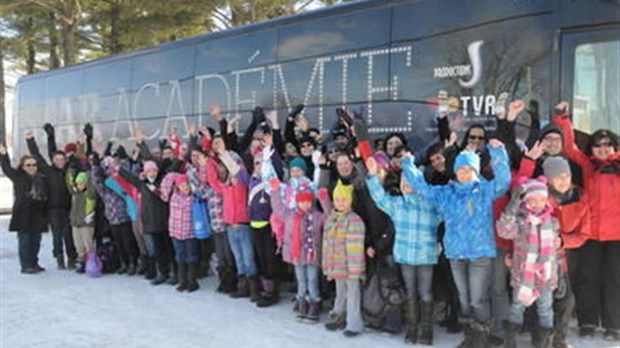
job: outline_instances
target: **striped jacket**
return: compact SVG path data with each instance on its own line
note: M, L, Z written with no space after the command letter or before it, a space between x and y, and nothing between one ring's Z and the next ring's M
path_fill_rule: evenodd
M328 279L361 279L365 278L365 260L364 247L365 227L362 218L352 211L344 213L333 210L329 215L326 221L324 231L322 251L322 268L324 273Z
M172 172L164 176L160 189L160 195L163 201L170 203L170 210L168 224L169 233L170 237L180 240L192 239L196 238L193 231L192 210L192 205L194 198L192 194L183 194L174 190L174 181L178 173Z
M395 229L395 238L393 248L393 256L396 263L411 265L423 265L436 264L439 252L437 240L437 227L439 220L438 214L432 205L420 196L415 194L400 196L391 196L387 194L376 176L370 174L366 179L369 192L376 205L392 219Z
M206 166L197 168L193 165L189 165L187 169L186 174L189 179L190 185L195 196L207 202L211 227L214 233L220 233L225 232L225 225L223 219L223 199L222 195L214 190L207 184L206 175Z

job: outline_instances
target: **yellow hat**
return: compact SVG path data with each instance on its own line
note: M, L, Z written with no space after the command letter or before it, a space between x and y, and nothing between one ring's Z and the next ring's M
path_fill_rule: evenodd
M344 185L339 179L338 182L333 192L333 197L334 199L339 198L344 198L350 201L354 200L353 199L353 195L354 187L353 185Z

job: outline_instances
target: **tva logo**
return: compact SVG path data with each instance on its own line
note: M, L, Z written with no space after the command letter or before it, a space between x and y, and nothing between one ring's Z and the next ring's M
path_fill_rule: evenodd
M482 39L469 44L467 49L469 58L471 64L465 65L446 66L434 68L434 72L433 77L442 79L447 78L453 78L458 77L460 86L464 88L470 88L474 86L479 82L482 72L482 61L480 53L480 49L484 42ZM467 81L461 78L467 76L471 76L471 78Z

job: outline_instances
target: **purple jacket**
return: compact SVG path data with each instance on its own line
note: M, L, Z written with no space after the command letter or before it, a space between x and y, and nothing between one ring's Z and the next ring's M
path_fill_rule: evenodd
M95 189L103 201L105 209L105 215L111 225L118 225L130 221L130 218L127 212L125 200L105 185L104 186L103 169L99 166L92 166L91 172L92 182Z

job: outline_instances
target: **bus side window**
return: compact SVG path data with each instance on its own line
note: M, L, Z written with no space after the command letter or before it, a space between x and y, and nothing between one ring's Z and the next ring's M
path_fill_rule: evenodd
M578 44L574 51L574 74L572 90L573 100L573 120L576 128L590 134L598 129L610 129L618 134L620 130L620 40Z

